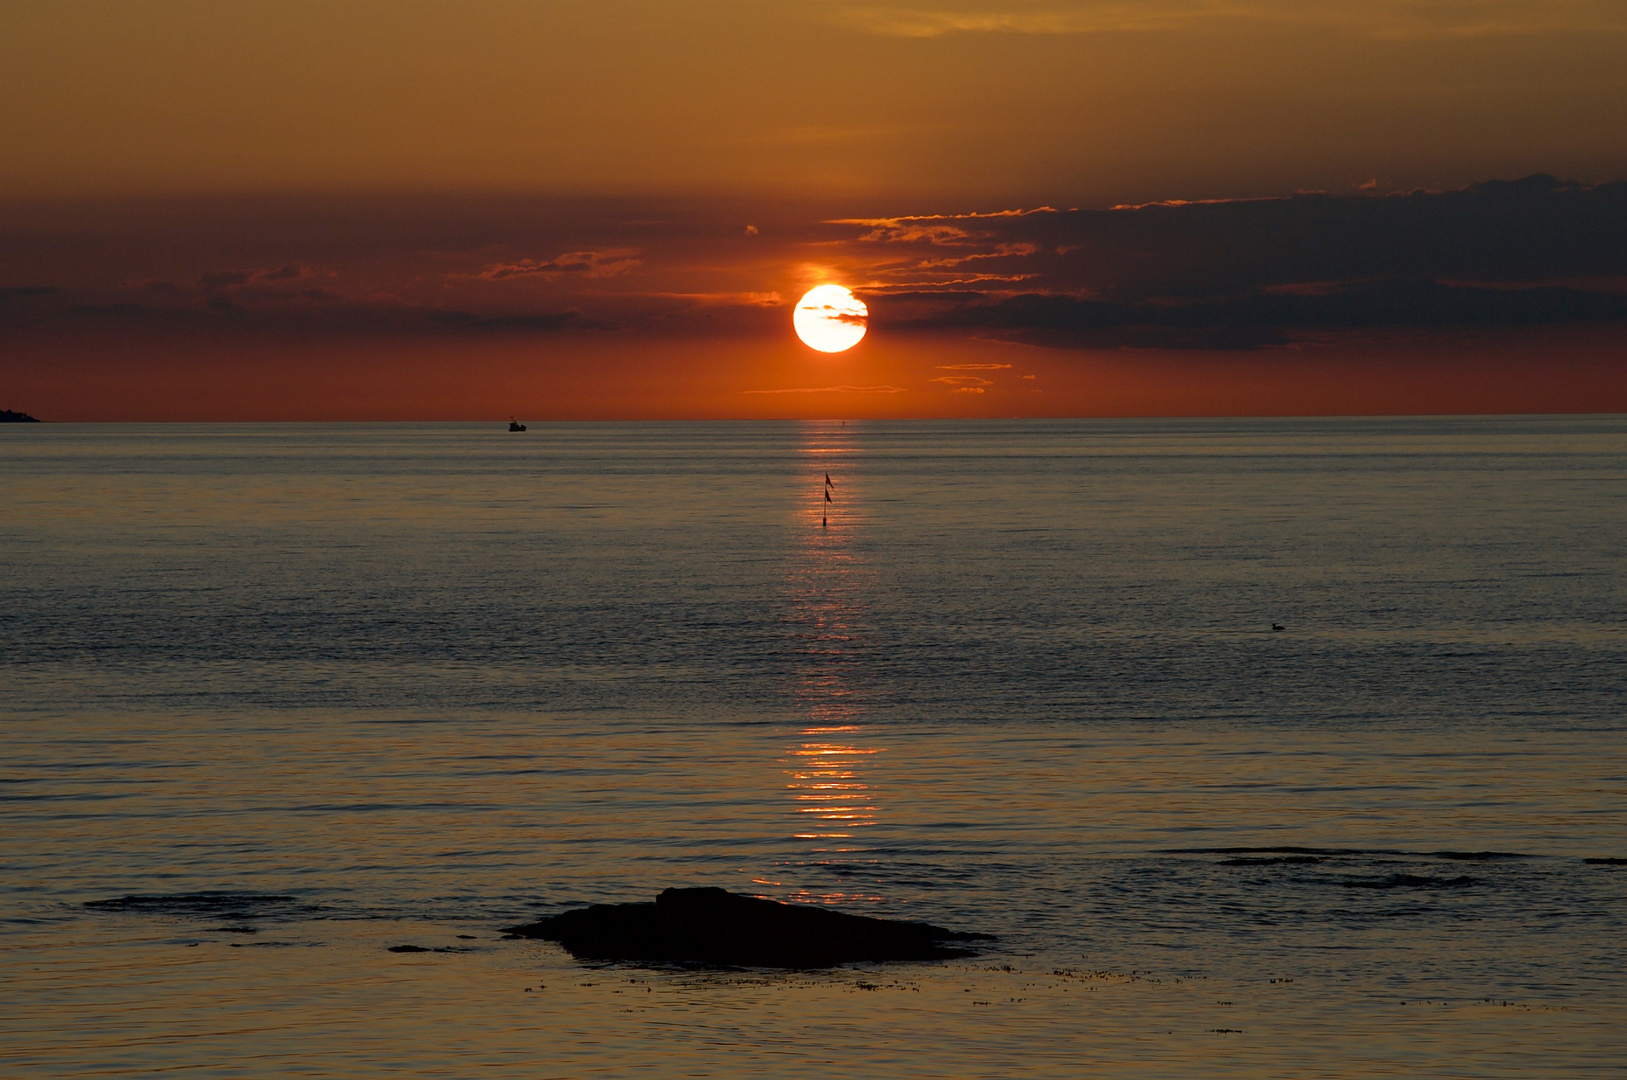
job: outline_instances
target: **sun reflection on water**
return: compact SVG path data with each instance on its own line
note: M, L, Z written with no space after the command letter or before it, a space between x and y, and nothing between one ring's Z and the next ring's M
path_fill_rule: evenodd
M803 660L791 693L803 721L784 760L792 816L791 838L805 846L815 865L840 854L846 862L864 850L865 831L879 825L881 810L878 794L867 774L875 756L886 751L866 738L863 704L855 693L852 676L861 659L860 650L864 615L857 598L869 569L857 545L865 522L863 474L855 430L838 423L806 424L801 452L808 500L797 503L794 520L799 540L786 582ZM833 904L878 901L883 898L866 893L792 888L787 898L800 902Z
M788 784L798 814L807 815L802 824L808 831L797 832L794 838L808 840L853 839L855 830L875 825L877 808L872 799L870 785L862 781L859 769L865 757L879 753L880 748L856 746L847 741L824 741L834 736L858 734L860 727L851 724L834 727L809 727L801 732L806 741L791 751L796 764L789 772L792 781Z

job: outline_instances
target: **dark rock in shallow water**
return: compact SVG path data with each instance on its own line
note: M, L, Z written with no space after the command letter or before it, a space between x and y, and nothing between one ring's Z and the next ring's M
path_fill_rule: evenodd
M556 941L579 959L800 968L818 968L859 961L914 961L973 956L974 950L943 944L991 939L989 935L953 931L924 923L886 920L729 893L719 887L664 890L654 903L600 904L570 911L535 923L506 929L513 936Z
M388 947L386 951L393 953L453 953L473 951L470 947L426 947L408 944Z

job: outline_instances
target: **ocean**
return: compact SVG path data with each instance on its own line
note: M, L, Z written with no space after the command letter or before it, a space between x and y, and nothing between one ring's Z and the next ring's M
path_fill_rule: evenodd
M6 425L0 432L0 1074L7 1076L1493 1077L1627 1075L1627 417L801 423L590 423L358 425ZM504 940L500 928L588 902L639 900L692 884L998 935L977 958L796 972L582 964L547 942Z

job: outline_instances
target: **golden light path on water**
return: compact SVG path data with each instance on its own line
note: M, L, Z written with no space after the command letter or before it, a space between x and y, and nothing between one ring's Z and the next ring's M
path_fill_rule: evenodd
M878 753L880 749L855 746L847 742L803 742L791 753L801 760L802 771L791 771L793 782L788 785L799 805L797 811L810 817L805 827L816 830L795 833L797 840L853 839L855 830L875 824L876 807L870 800L870 786L861 780L857 767L864 757ZM804 737L815 739L857 734L861 729L855 724L833 727L810 727L801 732Z
M794 814L793 839L811 844L809 855L817 861L837 857L848 863L863 853L862 832L878 824L878 801L864 769L884 748L867 743L862 711L843 672L852 662L859 581L868 571L853 542L866 521L861 507L864 489L858 447L841 423L805 424L800 452L808 498L797 502L793 520L801 545L789 579L807 660L793 690L797 709L807 720L785 763ZM832 904L881 901L877 894L801 889L790 894L789 900Z

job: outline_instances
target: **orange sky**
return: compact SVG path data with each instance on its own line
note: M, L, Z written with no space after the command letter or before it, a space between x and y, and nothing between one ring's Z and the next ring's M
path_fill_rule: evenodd
M1627 175L1627 14L1618 0L849 0L796 5L730 0L283 0L269 5L209 0L6 0L0 42L0 193L47 194L269 190L408 190L710 195L725 192L903 198L928 209L1249 196L1362 184L1447 187L1540 171L1594 181Z
M1627 11L1611 0L1329 0L1314 5L1283 0L911 0L791 6L735 2L466 0L227 5L199 0L5 3L0 57L0 405L56 419L1072 415L1616 410L1624 407L1627 235L1627 177ZM851 355L822 357L791 336L790 308L802 290L827 279L853 286L872 308L870 336ZM1541 172L1563 179L1486 186Z
M6 382L12 399L32 403L37 415L86 421L495 419L878 418L1055 416L1352 415L1627 411L1624 335L1609 327L1523 334L1499 340L1354 341L1317 347L1227 352L1167 350L1054 350L923 336L826 357L779 336L729 341L628 339L583 350L570 341L498 336L475 345L382 337L246 342L195 337L144 341L118 335L83 340L71 356L15 365Z

